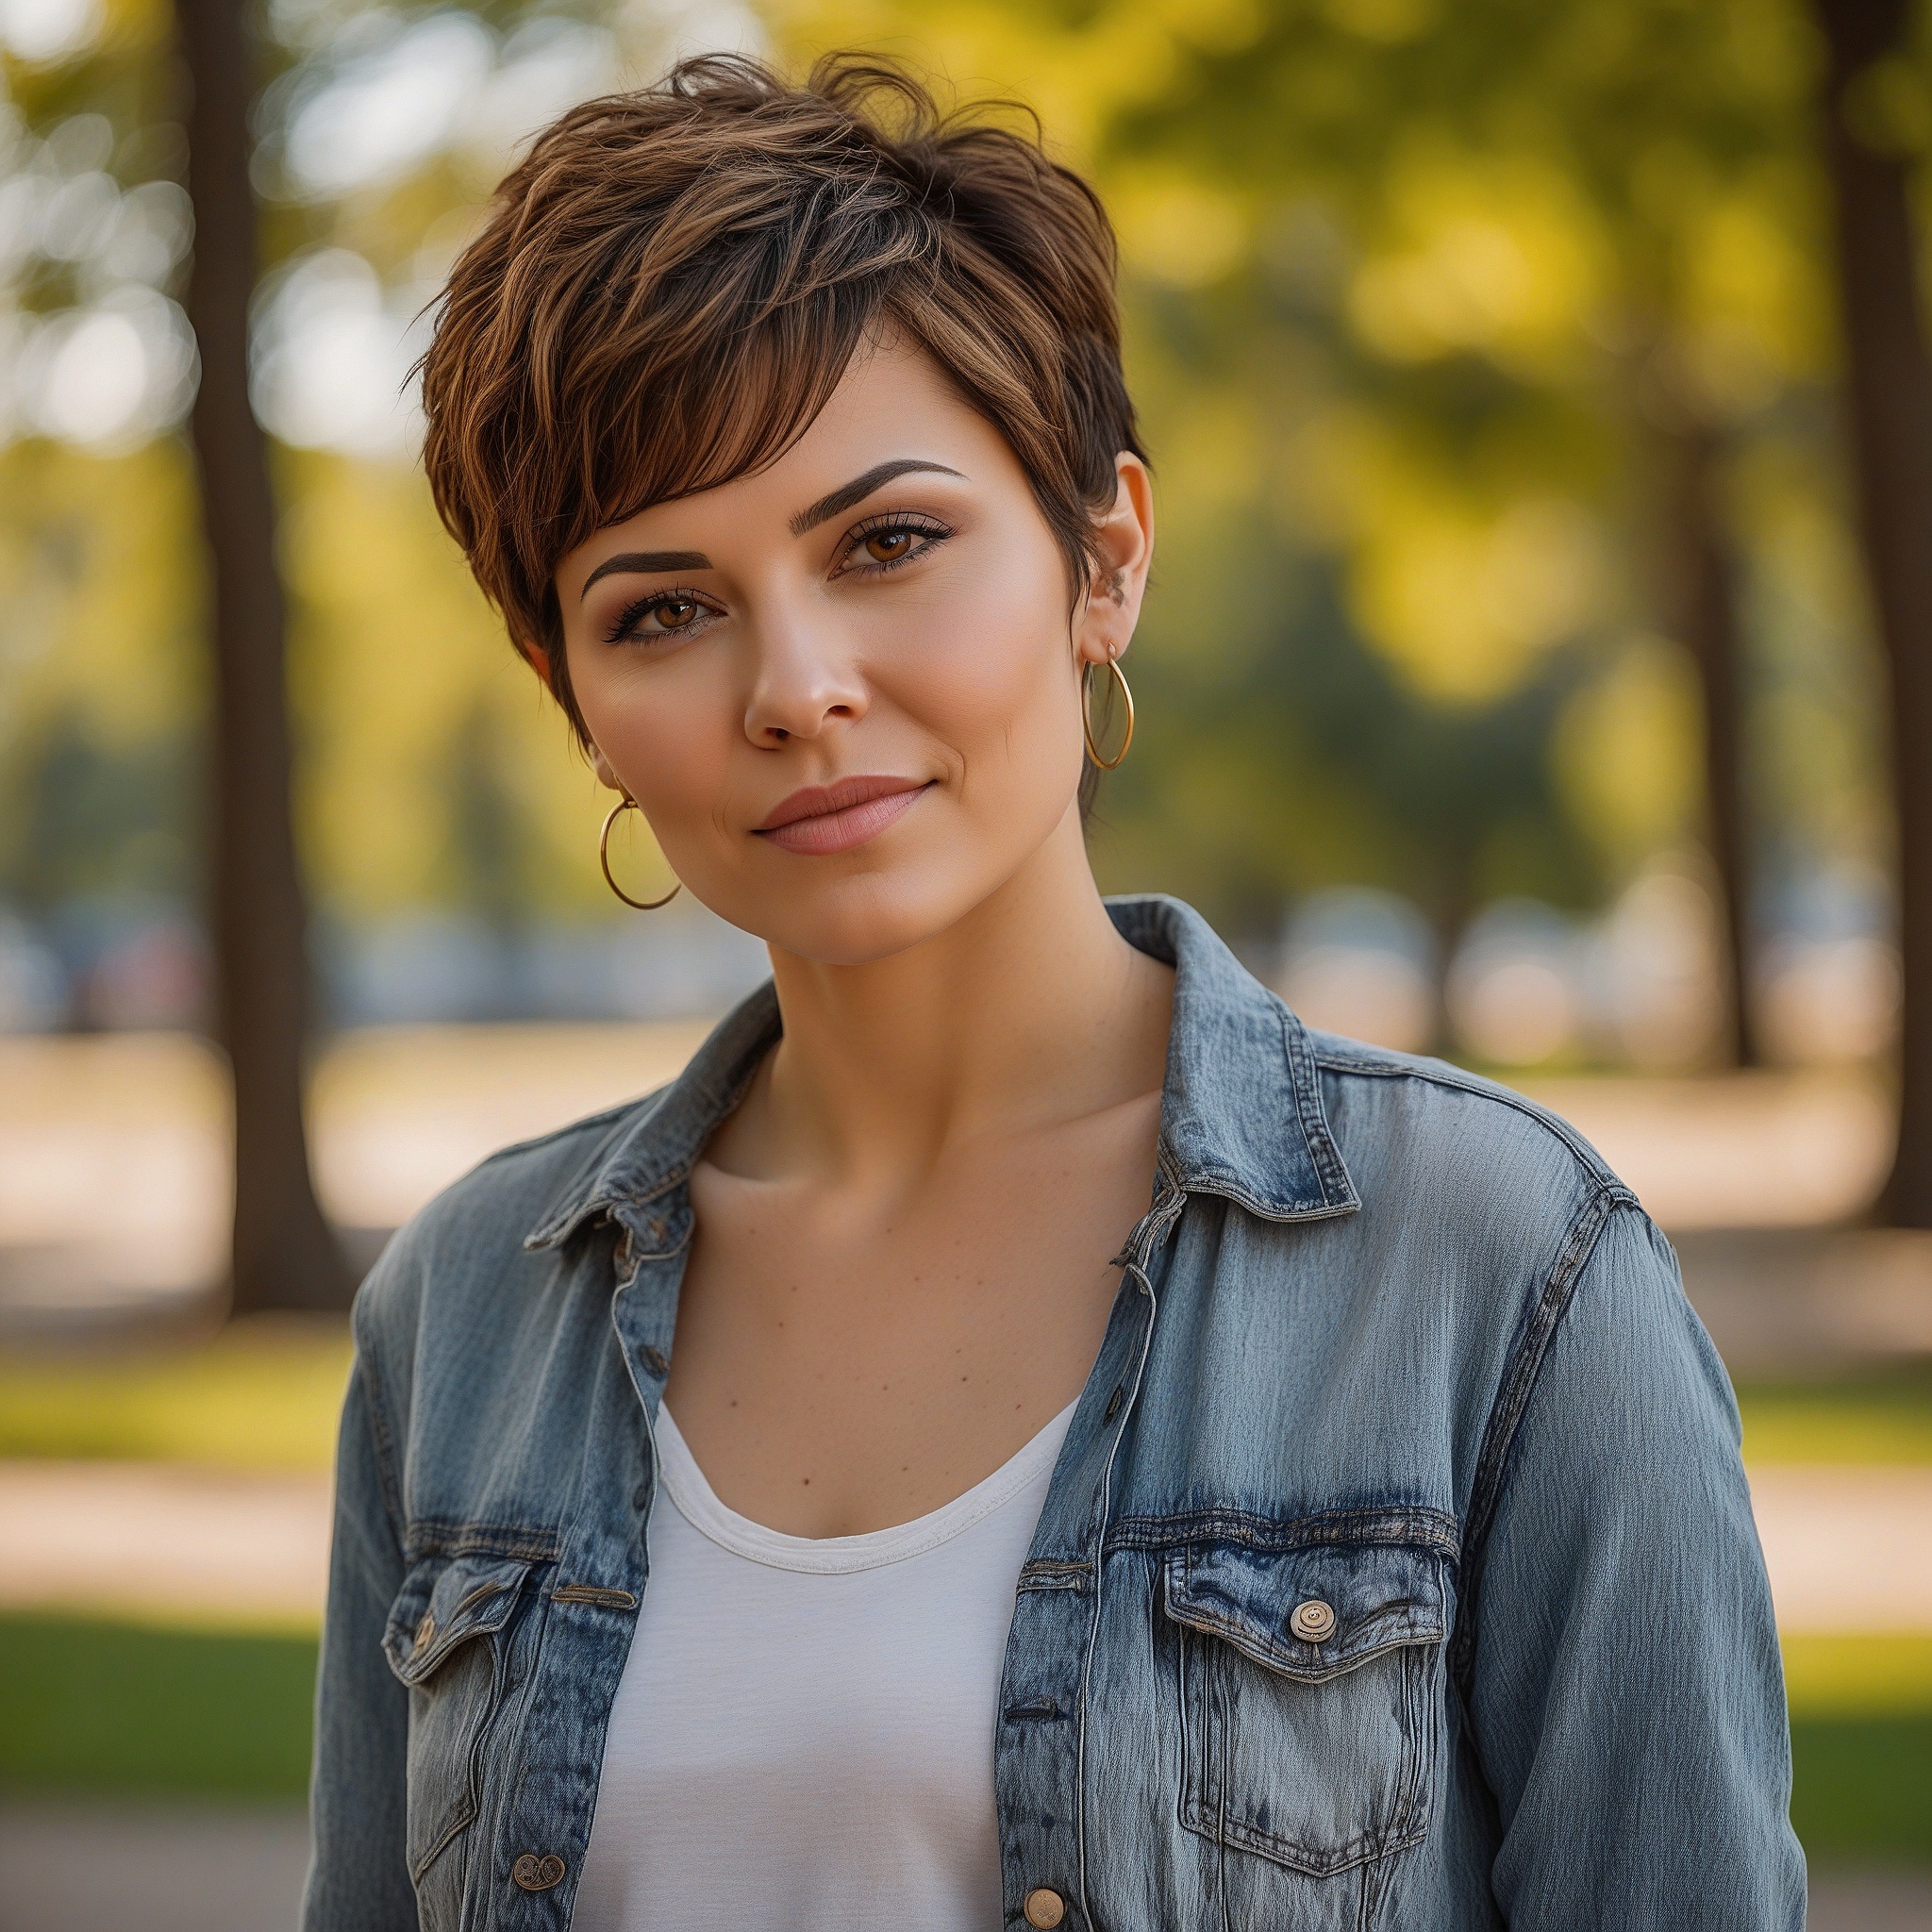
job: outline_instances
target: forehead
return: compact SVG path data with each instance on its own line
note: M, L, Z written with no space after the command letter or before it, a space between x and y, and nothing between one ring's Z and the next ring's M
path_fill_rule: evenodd
M599 530L559 560L556 575L560 590L593 567L603 556L648 537L656 547L706 548L698 533L766 531L790 537L790 522L798 512L882 462L910 458L945 465L973 483L1026 487L1024 474L997 428L971 406L931 356L916 344L891 340L865 344L855 354L829 399L802 433L770 464L703 491L660 502Z

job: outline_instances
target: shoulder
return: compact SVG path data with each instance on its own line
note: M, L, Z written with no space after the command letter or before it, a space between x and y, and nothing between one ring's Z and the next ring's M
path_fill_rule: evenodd
M1400 1139L1407 1154L1474 1152L1487 1157L1506 1151L1574 1174L1579 1181L1628 1196L1628 1190L1586 1138L1570 1122L1513 1089L1431 1057L1403 1053L1309 1028L1307 1037L1331 1114L1346 1118L1358 1129Z
M1484 1418L1479 1470L1491 1487L1557 1334L1566 1332L1581 1374L1619 1378L1672 1371L1721 1389L1723 1371L1684 1294L1676 1257L1634 1193L1571 1123L1509 1088L1433 1058L1395 1053L1335 1035L1308 1034L1330 1124L1360 1195L1358 1260L1374 1276L1399 1275L1398 1292L1455 1309L1456 1346L1467 1355L1467 1416Z
M1615 1208L1636 1205L1634 1194L1573 1124L1508 1087L1428 1057L1399 1053L1310 1028L1307 1041L1318 1073L1327 1121L1366 1208L1426 1217L1438 1229L1491 1229L1500 1239L1553 1237L1582 1218L1599 1222Z

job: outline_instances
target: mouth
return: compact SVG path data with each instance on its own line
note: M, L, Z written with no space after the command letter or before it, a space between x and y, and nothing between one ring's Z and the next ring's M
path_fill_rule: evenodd
M898 776L858 775L840 779L828 787L805 787L785 798L755 830L756 835L785 850L803 855L824 855L853 849L878 835L920 800L935 781L919 781Z

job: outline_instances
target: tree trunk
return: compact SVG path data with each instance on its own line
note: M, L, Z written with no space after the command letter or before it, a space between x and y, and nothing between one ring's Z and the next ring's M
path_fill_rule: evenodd
M305 908L293 839L282 608L266 446L248 402L247 318L256 277L256 212L249 174L254 48L242 0L179 0L176 24L191 88L189 186L196 225L188 306L199 347L201 374L192 424L208 560L215 700L210 758L210 920L220 1032L232 1070L235 1130L232 1304L234 1310L342 1307L350 1287L348 1270L316 1200L308 1158L302 1104L308 995Z
M1847 89L1874 62L1898 47L1909 19L1907 0L1816 0L1829 52L1824 118L1826 156L1834 191L1853 450L1868 579L1890 673L1903 980L1900 1138L1882 1208L1894 1224L1932 1228L1932 375L1920 304L1907 160L1862 141L1847 115Z
M1733 565L1721 496L1721 438L1706 417L1686 408L1666 435L1672 475L1664 542L1673 626L1698 666L1702 696L1707 832L1719 891L1725 945L1724 1059L1731 1065L1753 1066L1761 1063L1751 1001L1751 816L1747 792L1741 641L1736 617Z

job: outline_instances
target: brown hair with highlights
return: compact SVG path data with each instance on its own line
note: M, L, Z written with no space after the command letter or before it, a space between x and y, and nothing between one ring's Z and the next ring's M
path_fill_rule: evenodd
M456 264L422 369L428 476L439 510L521 647L541 663L578 735L552 576L559 559L595 532L658 502L704 491L773 462L810 425L863 340L896 336L918 343L1013 448L1066 560L1076 596L1094 581L1094 519L1115 502L1117 453L1141 449L1121 367L1114 236L1094 192L1028 137L979 118L941 115L925 89L894 67L839 55L821 61L802 86L746 58L713 56L683 61L654 88L584 103L549 126L501 186L491 219Z

